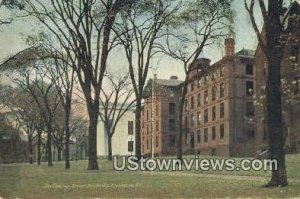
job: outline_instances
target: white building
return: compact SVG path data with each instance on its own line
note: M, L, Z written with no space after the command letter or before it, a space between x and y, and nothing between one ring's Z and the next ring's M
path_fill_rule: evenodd
M112 155L120 155L118 156L125 155L135 155L135 117L134 110L130 109L124 115L119 121L116 127L115 132L112 138ZM100 156L107 156L108 154L108 143L107 134L105 130L103 122L102 122L100 118L99 121L97 129L97 155Z

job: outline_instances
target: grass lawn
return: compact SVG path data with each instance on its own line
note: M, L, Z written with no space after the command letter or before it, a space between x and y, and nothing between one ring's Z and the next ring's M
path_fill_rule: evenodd
M45 162L42 166L23 164L0 165L0 198L104 198L168 198L172 198L176 197L185 198L210 198L221 197L238 198L242 197L263 198L300 198L300 155L294 155L292 156L287 156L287 167L289 178L289 186L284 188L276 188L268 189L260 187L269 179L270 173L250 171L246 173L231 172L225 171L215 172L211 171L205 172L154 172L153 176L149 172L128 172L130 171L117 172L112 169L112 163L103 159L99 160L100 171L86 171L87 161L76 161L71 162L71 171L64 171L64 162L55 162L53 168L48 168Z

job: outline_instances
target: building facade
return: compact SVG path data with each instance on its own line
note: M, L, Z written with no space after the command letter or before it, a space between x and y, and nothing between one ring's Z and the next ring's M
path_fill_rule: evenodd
M153 146L153 151L156 155L160 155L175 154L176 150L176 140L179 128L179 104L181 88L182 81L179 81L177 77L173 76L166 80L154 78L149 81L146 87L146 91L144 97L144 105L142 110L141 119L141 150L143 156L150 156Z
M115 132L112 138L112 155L115 156L119 156L123 155L130 156L135 155L135 133L134 129L135 129L134 125L135 117L134 110L130 109L123 116L119 121L116 127ZM108 154L108 136L104 127L104 123L100 120L99 119L97 130L97 155L100 156L107 156Z
M235 41L232 39L225 39L225 56L219 61L210 66L210 60L202 57L190 65L187 91L184 108L183 122L185 131L183 138L184 153L192 153L223 156L252 156L254 152L253 144L255 140L255 132L253 120L254 112L254 108L253 99L255 83L255 69L253 65L254 55L253 51L243 49L235 54Z
M186 154L202 154L226 156L253 156L255 151L253 145L255 142L255 128L253 120L254 114L254 106L253 99L255 84L254 52L249 50L243 49L235 54L235 43L233 39L226 39L225 44L225 56L215 64L211 65L209 59L205 58L199 58L189 66L187 90L185 98L184 108L182 120L183 120L183 152ZM144 124L142 130L142 154L151 154L151 139L156 136L159 141L155 141L155 154L162 154L175 153L176 135L179 129L179 101L181 96L183 83L176 79L176 85L171 78L170 80L156 80L160 88L158 93L153 96L148 95L145 100L142 118ZM176 90L176 94L170 95L166 90ZM154 120L149 116L149 112L153 114ZM154 135L151 134L152 130L154 126ZM163 96L161 90L165 90ZM174 113L171 107L175 107Z

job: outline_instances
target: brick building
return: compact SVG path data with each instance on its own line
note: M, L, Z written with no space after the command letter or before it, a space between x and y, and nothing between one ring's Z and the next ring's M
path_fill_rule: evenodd
M192 153L227 156L249 156L254 154L253 146L255 134L253 121L254 111L253 98L255 82L255 76L253 64L254 52L249 50L243 49L235 54L235 43L233 39L225 39L225 56L219 61L210 66L210 60L202 58L191 64L189 68L188 89L185 102L183 120L185 131L183 143L185 153Z
M300 44L300 1L294 1L287 10L284 16L288 19L285 25L284 35L285 42L284 53L281 65L282 85L282 107L286 138L286 146L287 152L300 152L300 125L299 121L300 113L300 50L299 52ZM267 64L266 59L260 47L258 46L255 58L255 63L257 84L256 89L257 96L255 110L256 116L255 114L256 130L257 134L256 139L256 150L262 150L267 149L267 133L265 129L264 108L264 103L265 88L267 76Z
M205 58L199 58L189 66L188 81L188 88L185 101L183 116L183 152L186 154L203 154L227 156L249 156L254 155L255 149L253 145L255 142L255 130L253 121L254 111L253 99L255 83L255 70L253 64L255 52L243 49L235 54L235 43L233 39L225 39L225 56L219 61L210 66L210 60ZM155 152L157 155L175 153L176 134L178 133L179 123L178 113L179 101L182 88L182 83L176 79L164 80L157 79L155 85L156 85L154 97L147 95L145 97L144 107L142 115L142 135L141 139L142 147L142 154L146 155L151 153L151 126L154 126L155 148ZM154 120L150 119L153 112Z
M146 87L146 93L144 97L144 104L142 112L141 121L141 143L142 155L147 155L151 154L152 150L152 139L155 150L154 151L156 155L174 154L176 150L176 136L178 133L179 126L178 123L179 118L178 114L180 94L182 81L179 81L177 77L173 76L166 80L154 78L154 84L152 85L153 78L149 81ZM154 91L152 96L152 86Z

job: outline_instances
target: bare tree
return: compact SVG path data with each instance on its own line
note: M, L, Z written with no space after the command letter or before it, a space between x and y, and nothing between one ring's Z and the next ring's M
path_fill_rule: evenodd
M96 145L97 126L99 107L99 97L101 90L103 77L106 69L108 56L110 52L115 46L115 40L111 38L111 31L117 15L122 7L127 4L130 4L131 0L93 0L71 1L51 0L48 4L40 0L25 0L25 9L27 13L37 18L58 40L61 46L63 47L68 58L77 75L86 100L87 111L89 116L89 155L88 170L98 169Z
M284 25L287 19L284 13L285 9L283 4L283 0L268 0L267 4L262 0L257 1L253 0L248 1L244 0L245 7L249 14L252 26L257 36L259 46L265 57L267 62L267 66L266 97L266 111L265 115L266 121L266 129L268 133L268 141L270 158L277 160L278 169L272 168L272 177L270 181L265 187L282 186L288 186L286 171L285 160L285 152L284 148L285 142L284 129L282 112L281 85L281 65L283 57L285 41L287 39L284 34ZM261 33L258 27L254 12L255 3L259 3L260 10L263 18L264 26L263 30Z
M231 0L227 1L213 0L202 0L198 1L190 1L186 3L178 13L176 23L177 24L168 27L168 34L166 34L166 42L159 44L159 47L162 52L181 63L185 73L185 80L182 86L183 90L179 106L179 133L177 137L177 158L181 160L182 158L182 145L183 123L182 119L184 104L186 97L188 81L189 65L195 61L203 51L205 47L212 45L224 38L232 35L233 13L231 9ZM201 68L203 73L208 68Z
M55 114L60 103L60 100L57 92L54 87L53 83L47 83L49 80L44 73L40 73L34 69L35 65L34 67L29 69L23 70L19 73L19 77L12 80L19 85L24 91L29 93L32 97L38 108L39 113L43 119L45 123L46 128L47 132L47 154L48 166L53 166L52 161L52 137L53 129ZM33 63L34 65L38 63ZM47 63L42 63L45 64Z
M106 78L109 82L110 86L102 89L102 96L100 97L100 101L102 106L99 112L99 116L104 124L105 132L107 135L108 141L107 139L108 145L108 160L112 160L112 138L115 132L115 130L120 120L124 115L128 111L133 107L135 100L132 100L131 98L133 94L133 90L130 86L129 77L129 73L124 76L118 76L111 74L107 73Z
M29 162L31 165L33 162L33 140L36 135L36 128L37 128L36 124L38 119L41 119L37 116L39 116L37 108L35 105L34 99L28 94L30 93L26 93L18 88L6 87L5 91L6 95L1 98L1 103L5 104L5 109L10 110L10 114L15 120L19 125L22 130L24 130L27 135L28 142Z
M173 16L179 8L181 4L181 2L170 0L154 0L148 1L144 0L142 1L136 1L129 9L122 12L122 17L114 27L114 31L118 36L119 41L124 49L128 64L129 72L135 95L136 101L135 124L135 145L136 155L139 160L141 157L141 137L140 133L141 125L141 114L142 100L144 89L152 59L158 51L155 49L155 45L165 34L165 26L173 20Z
M71 132L71 139L75 141L76 151L76 159L83 159L83 152L88 143L88 122L87 120L83 118L78 116L74 116L71 120L70 122Z
M75 70L74 71L75 66L69 65L72 63L65 54L63 48L55 46L56 40L51 38L48 34L48 36L44 34L43 35L40 40L41 44L44 48L44 49L48 51L50 55L52 55L50 59L52 64L45 68L45 72L48 76L51 81L54 85L58 93L62 107L64 111L64 115L63 119L64 123L64 127L63 129L65 133L65 148L65 169L70 169L70 160L69 156L70 152L69 150L70 138L70 123L72 107L72 100L73 96L74 84L76 83Z

